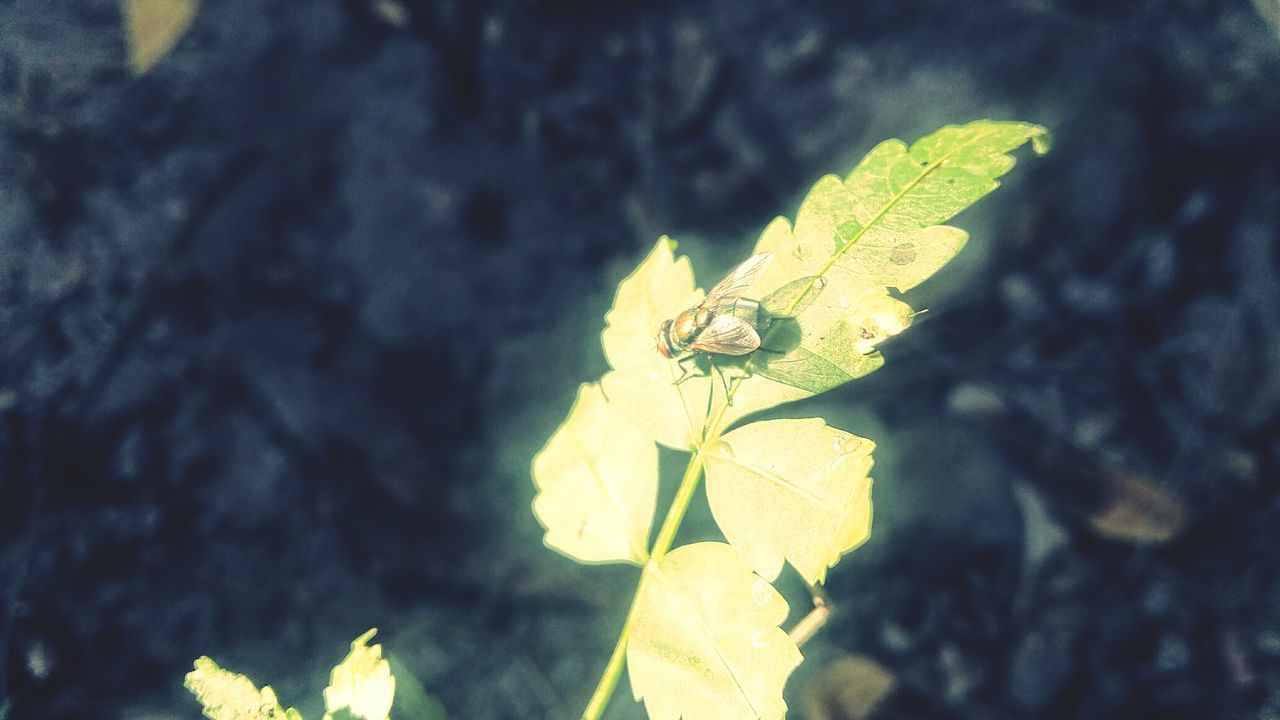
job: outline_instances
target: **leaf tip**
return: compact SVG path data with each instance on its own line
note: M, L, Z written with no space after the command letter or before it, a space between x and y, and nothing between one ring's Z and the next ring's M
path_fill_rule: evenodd
M1037 125L1035 134L1030 137L1033 152L1037 155L1043 156L1052 150L1053 142L1053 138L1048 129Z
M322 691L326 708L325 720L340 717L343 710L351 717L366 720L388 720L394 696L395 682L388 662L382 655L382 646L377 644L370 646L365 643L378 631L373 627L351 642L351 650L345 659L332 669L330 684Z
M362 648L366 646L368 642L378 631L376 627L370 629L352 641L351 646L352 649Z

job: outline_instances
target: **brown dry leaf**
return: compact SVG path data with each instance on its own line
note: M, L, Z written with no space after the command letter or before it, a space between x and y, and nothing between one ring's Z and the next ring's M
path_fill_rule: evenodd
M824 667L806 687L804 693L804 703L807 717L817 720L864 720L871 717L876 708L891 694L897 683L895 676L887 669L870 658L859 656L845 656Z
M402 29L408 27L412 19L409 9L402 3L395 0L374 0L371 7L375 15L394 27Z
M122 0L122 10L124 17L130 66L136 76L144 74L170 51L191 25L198 7L198 0Z
M1185 525L1186 509L1182 499L1170 490L1159 486L1147 479L1133 473L1115 473L1107 478L1110 482L1110 498L1103 507L1089 516L1088 521L1095 531L1105 537L1140 545L1163 544L1176 537Z

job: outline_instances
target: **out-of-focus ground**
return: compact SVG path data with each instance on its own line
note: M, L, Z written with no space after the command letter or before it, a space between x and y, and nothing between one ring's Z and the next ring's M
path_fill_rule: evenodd
M141 79L128 73L116 2L0 1L0 695L13 698L12 718L197 717L181 676L201 653L274 686L285 701L319 717L319 689L351 639L370 626L457 718L567 718L579 713L611 648L633 588L634 568L579 566L543 548L530 505L529 460L567 412L577 385L606 369L597 337L615 285L662 232L680 239L705 285L742 258L770 218L793 211L819 175L846 172L874 143L984 116L1040 122L1056 133L1054 153L1021 161L1002 189L956 220L974 238L962 256L907 298L929 312L885 348L885 369L786 414L815 415L877 441L875 538L830 573L832 616L787 689L793 717L816 716L824 671L846 653L876 659L925 718L1280 718L1280 257L1280 40L1249 2L1068 0L648 3L208 0L175 50ZM703 504L687 522L687 538L714 536ZM623 683L609 717L641 718ZM799 617L808 598L795 579L782 583Z

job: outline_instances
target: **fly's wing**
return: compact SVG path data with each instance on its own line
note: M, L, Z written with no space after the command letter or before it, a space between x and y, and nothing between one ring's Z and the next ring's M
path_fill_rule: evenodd
M766 268L772 259L772 252L764 252L747 259L714 287L710 290L702 304L705 307L714 307L726 301L739 297Z
M708 326L699 333L689 345L690 349L702 352L729 355L746 355L758 349L761 343L759 335L754 326L740 319L725 314L714 318Z

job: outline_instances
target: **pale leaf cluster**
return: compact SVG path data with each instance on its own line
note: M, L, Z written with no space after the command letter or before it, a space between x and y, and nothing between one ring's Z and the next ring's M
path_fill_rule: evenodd
M367 643L377 631L372 628L352 642L348 656L332 669L330 683L323 691L326 710L323 720L389 720L392 706L397 696L397 683L388 659L383 658L381 645ZM304 720L295 708L282 709L274 691L268 685L259 690L247 676L220 668L211 658L202 657L195 661L195 668L185 676L185 685L202 705L204 715L212 720ZM443 720L444 714L438 703L425 694L414 678L402 669L400 675L408 677L405 708L396 712L407 720Z
M367 645L368 640L376 633L376 629L371 629L353 641L348 655L341 663L332 669L330 685L323 690L326 709L325 720L331 720L336 712L344 710L352 717L367 720L388 720L395 693L395 679L392 675L387 660L382 657L381 645Z
M195 660L195 669L186 675L184 684L203 706L204 715L212 720L303 720L295 708L283 709L270 685L259 690L246 676L223 669L207 656Z
M654 339L663 322L703 301L688 259L674 255L675 244L664 236L619 287L601 339L611 369L598 383L581 386L574 408L534 461L535 513L546 529L546 544L582 562L631 562L643 565L626 653L634 693L655 720L686 718L783 718L782 688L801 656L793 641L777 626L787 617L787 602L769 585L788 563L809 583L824 583L828 569L870 536L873 443L814 418L769 420L733 427L751 414L829 390L881 367L880 344L909 327L916 312L898 296L935 273L965 246L967 233L944 223L998 186L998 178L1015 165L1010 152L1029 142L1037 152L1047 151L1048 135L1040 126L1014 122L981 121L942 129L910 146L894 139L877 146L845 177L822 177L802 202L794 223L779 217L764 229L754 252L772 254L767 268L745 292L774 316L761 333L761 349L743 358L715 357L715 372L688 374L689 368L658 353ZM705 469L708 503L727 542L648 550L658 481L656 450L658 444L693 453L686 482Z

